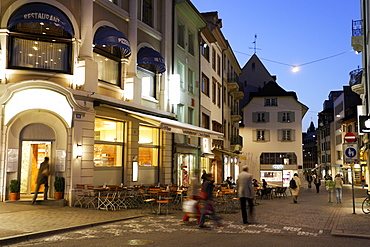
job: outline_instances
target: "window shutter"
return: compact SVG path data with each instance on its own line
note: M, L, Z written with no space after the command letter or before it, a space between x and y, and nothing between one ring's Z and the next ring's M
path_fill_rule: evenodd
M283 112L278 112L278 122L282 122Z
M253 130L252 139L253 142L256 142L257 140L257 130Z
M265 122L269 122L269 112L265 112Z
M278 129L278 141L282 141L282 133L283 135L282 129Z
M252 120L253 122L257 122L257 112L253 112L252 115Z
M293 129L290 130L291 134L291 141L295 141L295 130Z
M265 130L265 141L268 142L270 141L270 131L269 130Z
M295 112L290 112L290 120L291 122L295 122Z

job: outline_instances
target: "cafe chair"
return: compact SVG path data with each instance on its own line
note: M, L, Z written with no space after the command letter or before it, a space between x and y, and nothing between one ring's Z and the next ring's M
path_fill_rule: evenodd
M97 204L97 196L95 192L94 191L94 185L86 185L86 189L84 193L85 201L85 206L86 208L90 208L90 205L92 208L96 208Z
M286 190L288 188L284 187L277 187L275 191L275 197L281 198L282 197L285 199L287 197Z
M84 207L85 205L85 201L86 197L85 196L85 185L83 184L76 184L75 191L75 201L74 205L75 207L79 205L80 207Z
M158 194L158 199L156 201L158 205L158 214L159 214L163 213L161 211L162 207L165 207L166 209L167 215L169 211L169 208L171 200L169 197L169 192L167 191L159 191Z
M272 199L272 188L265 188L264 190L263 188L261 195L261 199L264 198L268 199Z

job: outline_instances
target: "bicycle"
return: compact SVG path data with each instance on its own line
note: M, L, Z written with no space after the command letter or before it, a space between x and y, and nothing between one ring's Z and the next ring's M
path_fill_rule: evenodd
M369 214L370 212L370 191L367 191L367 196L364 200L362 204L362 210L365 214Z

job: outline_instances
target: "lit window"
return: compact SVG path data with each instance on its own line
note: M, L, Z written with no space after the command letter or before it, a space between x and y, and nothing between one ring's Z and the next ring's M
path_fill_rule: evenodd
M121 122L105 119L99 118L95 118L95 126L94 130L95 134L94 138L95 142L94 147L94 165L97 167L113 167L122 166L122 160L123 138L123 126L123 122Z
M145 126L139 126L139 154L138 156L139 166L158 166L159 138L159 130L156 128L149 127Z

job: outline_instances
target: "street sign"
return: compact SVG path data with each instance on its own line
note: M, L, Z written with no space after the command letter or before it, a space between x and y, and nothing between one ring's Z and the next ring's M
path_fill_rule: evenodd
M358 144L353 142L349 143L343 143L343 147L344 161L346 163L353 163L358 161Z
M355 134L354 134L350 132L349 132L345 134L344 139L346 142L355 142L356 138Z

